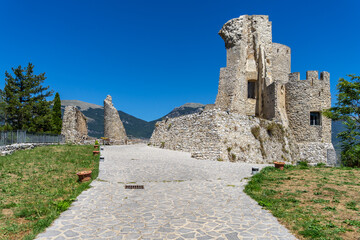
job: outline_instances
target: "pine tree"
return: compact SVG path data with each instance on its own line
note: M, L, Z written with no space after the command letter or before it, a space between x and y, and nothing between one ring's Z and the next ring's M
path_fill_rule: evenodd
M38 75L34 75L33 70L34 66L30 62L27 67L23 69L21 66L12 69L14 77L9 73L5 71L5 77L4 100L6 104L5 110L7 123L11 125L14 130L20 129L38 132L47 132L52 130L51 125L51 113L50 108L51 102L46 101L46 98L52 96L52 91L49 91L49 86L43 88L42 84L46 78L44 72Z
M4 100L4 94L3 90L0 89L0 121L2 124L3 126L3 122L4 124L6 118L5 109L6 104Z
M61 134L62 125L61 112L61 102L59 94L60 93L56 93L53 101L54 103L52 110L52 123L53 133L57 134Z

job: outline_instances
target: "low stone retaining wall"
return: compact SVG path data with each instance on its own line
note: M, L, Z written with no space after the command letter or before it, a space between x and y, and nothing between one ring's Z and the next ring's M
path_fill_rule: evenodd
M33 149L34 147L41 146L53 145L57 145L59 143L21 143L19 144L14 144L10 145L0 146L0 155L3 156L11 154L16 151L18 150Z

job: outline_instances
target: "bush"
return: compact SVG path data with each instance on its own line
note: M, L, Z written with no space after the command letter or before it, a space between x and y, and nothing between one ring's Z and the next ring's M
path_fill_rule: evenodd
M297 164L300 166L300 169L307 169L308 167L308 163L305 161L301 161Z
M278 123L272 122L266 126L267 132L270 137L274 137L278 140L283 140L285 132L285 131L282 125Z
M251 128L251 132L256 139L259 140L260 136L260 127L258 126L253 127Z
M360 167L360 144L356 144L358 145L343 145L342 151L341 154L341 161L342 165L349 167Z
M231 160L230 158L231 162L235 162L237 157L236 156L233 152L231 155Z

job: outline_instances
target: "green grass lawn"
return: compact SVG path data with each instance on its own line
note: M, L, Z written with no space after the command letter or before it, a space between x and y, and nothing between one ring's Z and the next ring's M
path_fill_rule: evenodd
M360 169L342 168L308 167L305 164L301 166L287 166L283 171L270 167L264 168L260 173L253 176L246 187L244 191L266 209L270 210L275 217L295 235L300 239L360 239Z
M32 239L39 233L52 223L53 220L69 207L71 203L81 192L89 187L90 182L81 183L77 182L78 177L76 173L82 170L93 170L92 177L94 179L98 176L99 156L92 156L93 146L61 145L54 146L38 147L34 149L18 151L11 155L0 157L0 239Z

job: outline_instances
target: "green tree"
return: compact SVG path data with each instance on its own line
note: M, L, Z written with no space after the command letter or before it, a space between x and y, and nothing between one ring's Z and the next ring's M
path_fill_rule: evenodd
M329 109L325 110L323 114L333 120L338 120L342 121L345 125L346 131L339 133L338 136L341 140L341 160L343 165L353 167L360 167L360 77L353 75L347 75L350 77L350 81L340 77L337 87L339 93L337 94L338 100L335 106Z
M2 126L1 125L0 130L5 131L12 130L11 126L10 125L6 123L6 104L4 100L4 91L0 89L0 122Z
M57 134L61 134L62 125L61 112L61 102L60 98L59 93L56 93L53 101L54 103L52 110L52 122L53 132Z
M33 66L30 62L27 67L23 69L21 66L12 69L14 76L6 71L5 76L4 99L5 103L6 121L15 130L19 129L37 132L48 132L52 130L51 123L51 113L50 108L51 102L46 101L46 98L52 96L52 91L49 91L49 86L44 87L42 85L46 78L44 72L36 76L33 72L34 64Z
M5 122L6 117L5 108L6 104L4 100L4 94L3 90L0 89L0 122L3 123Z

